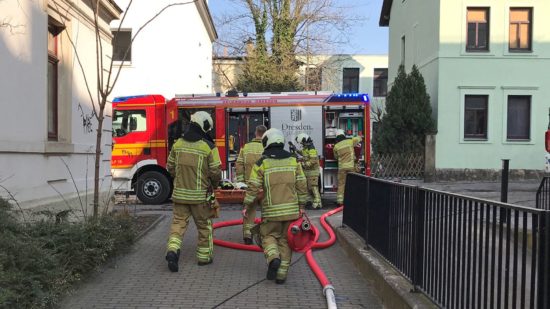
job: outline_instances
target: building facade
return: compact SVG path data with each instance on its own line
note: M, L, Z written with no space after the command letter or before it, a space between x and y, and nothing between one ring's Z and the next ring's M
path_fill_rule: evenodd
M206 0L202 0L191 2L177 2L166 0L156 0L154 1L133 1L131 8L125 16L110 24L114 37L114 49L113 58L116 64L122 67L120 77L113 92L113 97L144 94L160 94L168 98L172 98L177 94L212 93L212 44L218 37L208 7ZM129 0L118 0L119 5L124 9L128 5Z
M546 98L550 95L549 73L550 61L550 21L546 18L550 13L550 2L542 0L522 1L514 0L492 1L466 0L443 1L437 0L415 1L397 1L385 0L380 17L380 26L389 26L389 75L390 87L400 65L404 65L407 72L416 64L424 77L437 124L435 143L434 168L438 179L485 178L495 178L502 165L502 159L510 159L510 168L516 177L539 177L544 167L544 135L548 122L548 102Z
M19 1L0 1L3 23L0 29L0 65L3 73L0 77L0 104L2 108L0 119L0 192L1 197L13 198L25 209L35 209L39 206L64 209L68 207L82 209L91 204L94 178L94 160L97 122L89 93L95 93L97 76L96 33L93 10L86 2L74 2L58 0L44 1L23 0ZM110 22L120 17L121 9L112 1L104 0L100 2L100 11L97 30L106 52L99 56L106 64L109 60L111 41ZM110 188L110 170L111 130L110 121L105 121L102 141L103 151L101 158L100 180L102 197L108 200ZM105 111L110 114L109 105Z

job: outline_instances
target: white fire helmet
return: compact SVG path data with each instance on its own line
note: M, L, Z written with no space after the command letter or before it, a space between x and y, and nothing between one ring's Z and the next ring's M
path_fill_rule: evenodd
M274 128L271 128L264 133L262 137L262 143L264 148L266 148L271 145L274 144L278 143L283 144L285 142L283 133L279 130Z
M336 135L337 136L344 135L345 137L345 131L342 129L338 129Z
M311 138L305 133L301 133L297 135L295 139L297 140L295 141L301 144L304 144Z
M196 123L205 132L207 132L211 130L213 126L213 122L212 118L209 113L208 113L204 111L198 111L191 115L191 122Z

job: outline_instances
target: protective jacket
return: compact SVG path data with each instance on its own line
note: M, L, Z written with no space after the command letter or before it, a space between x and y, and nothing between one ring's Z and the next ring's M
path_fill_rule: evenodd
M209 189L216 187L221 178L221 164L218 151L211 139L196 125L192 123L189 128L184 134L182 138L178 139L171 149L167 164L167 168L171 175L175 178L172 198L175 203L186 204L200 204L205 202Z
M262 157L254 166L248 182L248 188L245 196L244 203L248 210L259 192L263 187L264 193L264 197L262 201L262 217L271 221L283 221L294 220L299 217L299 209L304 206L307 201L307 186L306 179L301 166L293 156L289 152L285 151L282 144L276 144L267 148L264 152Z
M336 143L333 149L335 158L338 160L338 169L353 169L355 166L355 158L354 147L361 141L361 137L354 137L350 139L344 139Z
M257 138L244 145L240 152L236 162L236 173L237 175L236 180L239 182L248 182L249 178L254 165L262 156L264 150L261 139Z
M307 178L311 177L315 177L319 176L319 162L317 150L312 146L305 146L301 153L303 157L303 167L304 173Z

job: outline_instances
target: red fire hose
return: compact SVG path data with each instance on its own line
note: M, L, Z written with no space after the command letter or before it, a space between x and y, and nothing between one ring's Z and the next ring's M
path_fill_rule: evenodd
M312 250L308 250L305 254L306 258L308 264L319 281L323 288L323 293L327 300L328 309L336 308L336 305L334 293L334 288L323 271L319 266L313 257ZM333 230L330 225L326 222L326 218L343 210L343 207L339 207L322 215L320 219L320 223L329 235L329 239L323 242L316 242L313 246L313 248L318 249L326 248L334 244L336 240L336 237ZM246 250L259 252L263 252L262 249L254 245L246 245L238 243L216 239L213 239L214 244L225 247L242 250ZM230 226L239 225L243 223L243 219L238 219L220 222L213 223L213 229ZM256 217L255 222L258 223L262 220Z

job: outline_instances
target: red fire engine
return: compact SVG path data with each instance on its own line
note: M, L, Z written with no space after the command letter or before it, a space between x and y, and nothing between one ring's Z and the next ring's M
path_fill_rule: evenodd
M367 94L336 94L315 92L317 93L265 93L235 94L231 96L215 95L199 95L179 96L168 101L160 95L147 95L119 97L113 101L113 136L112 169L114 190L120 192L135 191L137 196L143 203L156 204L165 202L171 195L171 178L166 169L166 162L169 151L174 142L188 126L191 114L200 110L210 112L214 121L214 128L209 132L219 150L224 178L234 179L235 162L241 147L254 137L254 131L257 124L280 129L285 135L287 141L295 142L294 137L303 132L311 136L320 155L321 163L320 189L324 192L332 192L336 190L337 180L337 163L332 153L337 129L342 129L350 136L363 136L363 141L356 151L359 166L366 174L370 174L370 130L369 99Z

